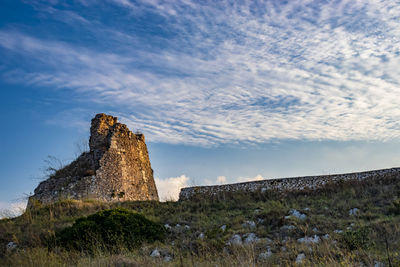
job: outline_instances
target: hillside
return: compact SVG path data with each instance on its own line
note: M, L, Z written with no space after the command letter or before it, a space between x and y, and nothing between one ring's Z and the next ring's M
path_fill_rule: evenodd
M321 189L298 192L287 191L278 193L272 190L260 191L249 194L244 192L222 193L207 198L200 195L186 201L161 203L154 201L105 203L93 200L61 200L56 203L30 210L18 218L0 220L0 266L291 266L295 265L312 266L400 266L400 226L400 177L396 174L388 175L378 180L348 181L337 184L328 184ZM78 250L67 250L59 246L55 237L57 232L73 223L78 218L112 207L121 207L138 212L154 222L164 225L167 231L167 237L162 241L158 241L129 250L122 246L112 252L108 252L100 249L90 253Z

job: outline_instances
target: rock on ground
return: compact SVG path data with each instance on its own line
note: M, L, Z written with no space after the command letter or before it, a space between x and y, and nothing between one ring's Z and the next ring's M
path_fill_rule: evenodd
M306 219L307 216L304 214L295 209L291 209L289 212L289 215L284 217L287 219L288 219L292 216L296 217L297 218L302 220Z
M298 254L296 258L296 262L294 263L298 264L302 264L306 257L304 253L299 253L301 254Z
M228 243L231 245L241 245L243 244L241 236L238 234L234 234L236 235L233 235Z
M300 238L297 240L299 243L310 244L317 244L321 241L320 240L319 236L315 235L312 237L308 237L306 236L302 238Z

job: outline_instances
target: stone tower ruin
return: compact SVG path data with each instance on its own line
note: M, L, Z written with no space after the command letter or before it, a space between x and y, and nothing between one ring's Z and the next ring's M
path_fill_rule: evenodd
M144 135L139 133L132 133L125 124L118 123L117 118L112 116L101 113L96 115L92 120L90 132L91 134L89 142L90 151L82 153L78 158L68 165L57 171L46 180L40 183L38 187L34 190L34 195L29 198L28 207L32 207L37 202L44 204L51 203L61 199L96 199L104 201L124 201L159 200L147 149L145 141Z

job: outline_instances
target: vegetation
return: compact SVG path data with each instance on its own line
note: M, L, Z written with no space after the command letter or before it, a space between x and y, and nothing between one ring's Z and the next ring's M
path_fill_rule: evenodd
M112 252L118 251L120 247L125 247L130 250L139 246L144 242L152 243L157 240L162 240L165 235L165 229L162 225L154 223L138 213L122 208L116 208L100 211L87 217L78 218L73 225L62 230L56 234L56 244L69 249L81 250L87 252L92 252L100 249Z
M182 202L121 202L107 203L91 200L80 201L66 200L29 210L17 218L0 220L0 266L224 266L293 266L298 256L304 253L305 257L301 264L307 266L372 266L379 262L389 266L400 266L400 255L398 249L400 245L400 177L390 176L383 179L360 182L347 182L337 185L329 185L318 191L289 192L278 194L274 192L254 193L224 193L211 197L205 197ZM237 234L245 241L251 232L257 237L257 241L233 245L232 237ZM302 219L290 215L294 209L307 216ZM6 249L7 244L12 241L18 245L16 249ZM168 230L165 234L159 224L165 225ZM350 215L349 210L358 208L356 213ZM131 226L143 222L143 227ZM153 253L156 248L160 253Z
M350 250L363 249L367 248L369 244L370 241L369 236L369 231L367 227L361 227L361 228L354 230L350 229L343 233L342 236L343 243L347 245L347 246Z

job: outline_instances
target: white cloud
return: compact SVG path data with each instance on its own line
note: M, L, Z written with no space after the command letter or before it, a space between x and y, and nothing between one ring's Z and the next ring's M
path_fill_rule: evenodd
M0 202L0 219L3 218L9 218L18 216L22 214L25 210L27 204L26 200L25 202Z
M290 1L286 4L262 0L258 6L246 2L241 4L224 2L207 5L188 0L171 2L145 1L140 5L127 0L114 0L120 8L129 8L134 14L150 11L165 18L164 27L175 33L174 37L161 39L166 45L162 48L150 47L122 26L114 31L107 25L103 29L97 21L91 30L106 41L114 41L116 50L121 52L107 53L54 40L45 40L13 30L0 30L0 47L34 61L37 68L4 71L3 78L10 81L73 91L79 95L90 96L90 101L110 105L131 128L140 128L149 140L155 142L181 143L207 146L221 143L264 142L281 139L334 140L387 140L400 138L400 111L397 101L400 97L400 38L399 5L390 1L341 1L322 3L318 1ZM73 16L89 21L75 12Z
M263 177L263 176L259 174L254 177L239 177L237 178L237 182L243 182L258 181L267 179Z
M217 179L217 183L220 184L226 184L227 182L227 178L224 176L218 176Z
M179 199L179 197L180 189L188 186L188 182L190 178L184 175L182 175L178 177L174 177L163 179L156 178L155 180L160 200L163 201L172 200L174 201Z

